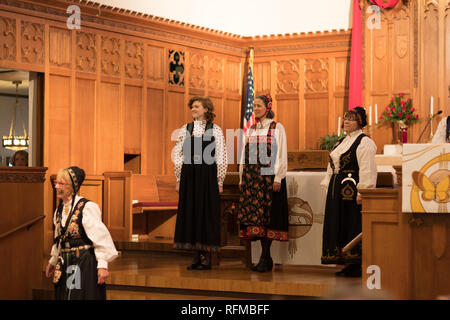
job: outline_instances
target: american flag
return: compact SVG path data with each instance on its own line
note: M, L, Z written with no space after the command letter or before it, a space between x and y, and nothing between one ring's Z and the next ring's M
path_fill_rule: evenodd
M246 94L246 102L243 126L244 135L250 127L255 123L255 118L253 110L254 98L254 94L253 69L253 50L251 47L250 51L248 76Z

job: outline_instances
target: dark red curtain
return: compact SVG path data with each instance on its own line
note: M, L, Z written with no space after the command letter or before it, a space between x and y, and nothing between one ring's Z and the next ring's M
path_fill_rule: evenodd
M362 106L362 28L361 11L359 5L359 0L353 0L353 11L352 30L351 49L350 66L349 89L349 110L357 106ZM394 7L400 0L388 0L386 4L383 0L369 0L374 4L384 9Z
M400 0L388 0L386 4L383 0L370 0L373 4L377 5L381 8L385 9L387 8L391 8L395 6L399 1Z
M353 13L352 30L351 49L350 64L349 87L349 110L362 105L362 32L361 11L359 5L359 0L353 0Z

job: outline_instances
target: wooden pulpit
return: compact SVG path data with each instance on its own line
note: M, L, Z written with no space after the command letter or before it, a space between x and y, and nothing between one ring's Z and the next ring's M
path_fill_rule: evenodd
M362 284L374 290L381 290L389 296L396 299L435 299L448 298L450 294L450 278L448 274L450 267L450 215L449 211L450 199L449 185L450 173L450 145L416 144L404 144L403 154L394 160L392 164L396 170L399 184L398 188L381 188L361 190L363 200L362 209L362 248L363 252L362 271ZM374 268L369 266L379 266L379 274L375 275ZM379 277L379 288L374 285L375 277Z
M0 257L0 299L32 299L32 289L39 287L42 280L44 228L43 224L44 214L44 187L45 175L47 168L17 167L0 167Z

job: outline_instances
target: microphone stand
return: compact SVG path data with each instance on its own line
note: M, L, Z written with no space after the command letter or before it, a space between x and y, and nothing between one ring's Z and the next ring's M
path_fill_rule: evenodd
M431 123L435 116L441 113L442 113L442 109L435 114L431 115L428 120L426 125L422 131L416 143L420 143L419 142L422 136L426 130L427 128ZM433 137L433 133L431 128L430 138L430 142Z

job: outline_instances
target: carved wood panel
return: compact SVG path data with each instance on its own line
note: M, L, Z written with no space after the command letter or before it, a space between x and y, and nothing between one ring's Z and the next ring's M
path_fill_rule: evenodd
M435 97L438 95L439 67L439 36L438 32L439 28L439 9L437 4L433 1L425 1L425 5L423 9L423 60L426 64L423 69L423 77L427 80L423 82L423 98L422 102L428 106L423 110L428 115L430 110L429 105L429 100L431 96Z
M189 83L191 88L200 89L206 89L206 56L202 54L198 53L192 53L190 56L190 68Z
M328 72L329 68L328 63L328 59L324 58L320 58L316 59L305 59L305 92L309 93L324 92L328 92Z
M44 62L44 25L25 21L22 21L21 34L21 44L22 62L42 65Z
M154 81L160 82L164 81L165 70L164 48L160 47L147 46L147 79Z
M16 20L4 17L0 17L0 59L5 60L10 60L14 61L16 58Z
M102 36L101 45L101 71L103 75L112 76L116 76L114 77L120 76L121 48L121 43L120 39L115 38L107 36Z
M76 32L76 68L78 71L96 73L97 61L96 35L91 33L81 32Z
M300 76L299 67L299 62L296 60L290 60L286 61L276 61L277 88L277 93L294 94L298 93L299 89L299 74Z
M386 94L390 89L391 85L390 84L391 80L385 76L388 74L389 66L389 59L388 55L389 41L388 20L383 14L382 16L380 28L375 28L371 30L371 48L372 52L371 63L373 71L371 72L372 94L376 93L378 94L382 93Z
M60 67L71 68L71 53L72 49L71 42L71 32L68 30L51 27L49 33L49 58L50 64Z
M410 8L404 5L397 13L394 18L393 30L392 34L394 47L393 49L392 62L392 67L391 71L393 79L393 88L394 92L404 92L402 93L410 92L413 74L412 66L413 49L412 32L411 34L412 21L410 13Z
M215 57L211 57L209 58L208 79L208 86L209 90L219 91L223 91L223 79L224 67L224 63L222 58Z
M142 43L127 40L125 43L125 54L124 58L125 72L125 77L132 79L143 79L144 54L144 48Z

